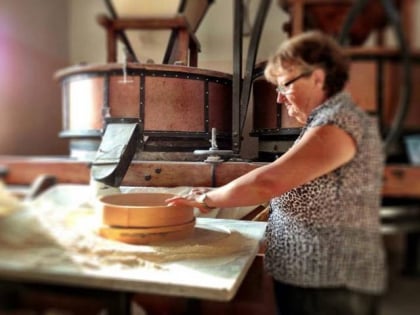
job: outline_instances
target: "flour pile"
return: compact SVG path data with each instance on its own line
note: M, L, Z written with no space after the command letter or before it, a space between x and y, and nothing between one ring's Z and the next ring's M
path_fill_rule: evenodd
M167 264L175 261L196 259L200 260L228 256L250 250L253 245L253 240L247 238L241 234L224 229L211 229L203 226L197 225L192 236L186 240L170 242L153 246L127 244L102 238L97 232L101 219L89 192L85 186L69 185L60 185L52 188L33 201L19 204L18 208L6 215L0 217L0 265L14 264L16 268L32 268L40 270L58 266L64 270L126 269L130 269L142 267L148 268L165 269ZM13 256L13 263L9 260Z

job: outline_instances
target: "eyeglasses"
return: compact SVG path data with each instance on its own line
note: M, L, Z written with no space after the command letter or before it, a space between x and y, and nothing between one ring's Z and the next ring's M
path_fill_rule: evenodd
M301 73L301 74L294 78L281 85L278 85L276 88L276 92L285 95L283 94L287 94L289 90L289 86L293 83L300 79L300 78L310 76L308 75L312 74L312 71L308 71Z

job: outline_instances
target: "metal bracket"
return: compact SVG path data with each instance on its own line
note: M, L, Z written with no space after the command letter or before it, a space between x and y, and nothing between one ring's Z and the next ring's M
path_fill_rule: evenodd
M138 122L134 123L126 122L108 123L100 145L95 158L92 164L91 172L92 178L98 181L114 187L119 187L135 154L138 147L140 137L139 126Z

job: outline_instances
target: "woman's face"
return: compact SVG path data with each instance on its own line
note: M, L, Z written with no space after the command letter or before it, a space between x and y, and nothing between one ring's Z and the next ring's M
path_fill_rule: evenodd
M314 108L321 104L325 99L325 94L323 90L323 70L317 69L309 72L301 70L299 67L290 67L286 69L280 69L277 79L277 102L282 104L286 107L288 114L302 124L306 123L308 116ZM319 82L321 78L320 73L321 72L322 82Z

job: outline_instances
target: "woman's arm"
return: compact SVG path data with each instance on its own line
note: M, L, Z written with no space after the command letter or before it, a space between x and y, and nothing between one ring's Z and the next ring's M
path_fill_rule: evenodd
M356 145L353 138L345 131L333 125L326 125L318 127L310 128L300 140L276 161L253 170L219 188L207 192L206 204L210 207L231 207L255 205L263 203L292 189L330 172L351 160L356 152ZM201 192L182 197L174 197L167 201L173 204L188 204L199 208L203 206L196 199Z

